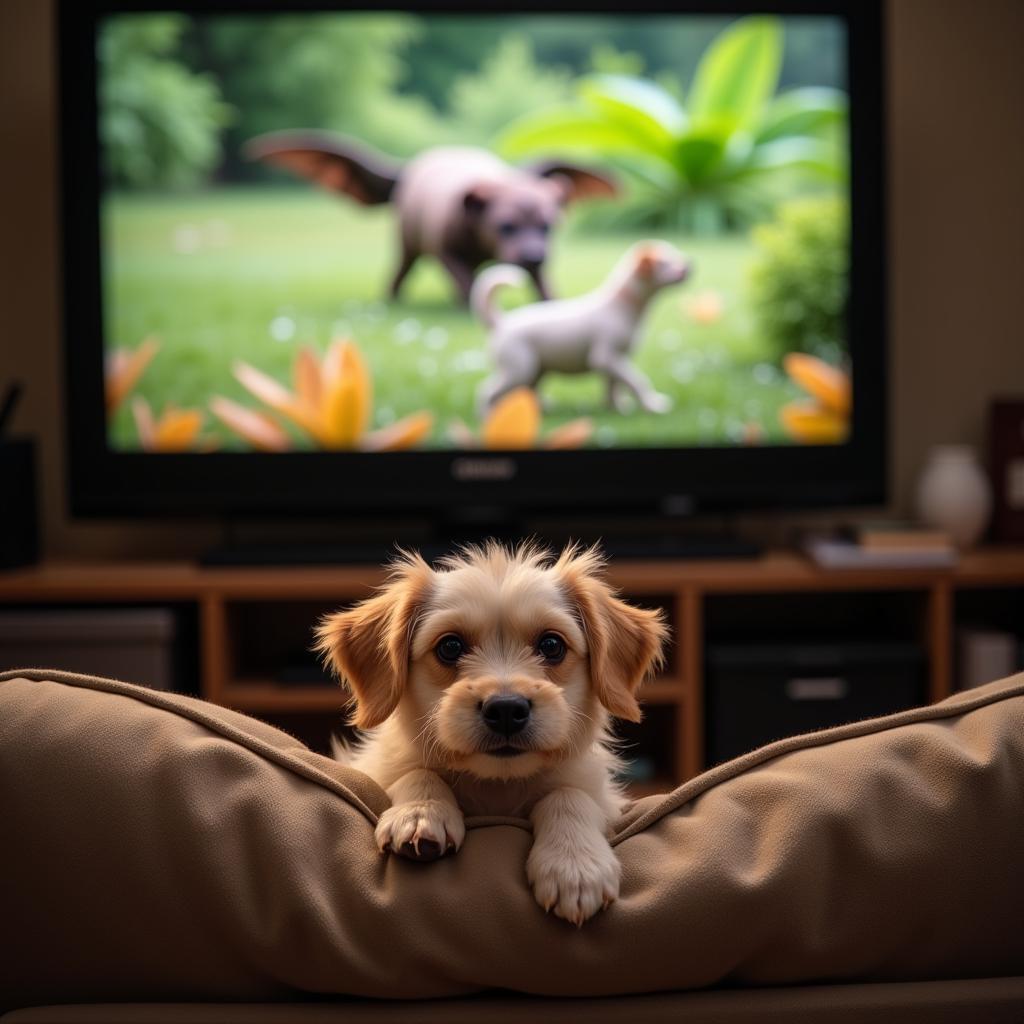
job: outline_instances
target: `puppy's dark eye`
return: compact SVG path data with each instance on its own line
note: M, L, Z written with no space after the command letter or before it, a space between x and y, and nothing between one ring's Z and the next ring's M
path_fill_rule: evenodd
M454 634L449 634L442 637L435 646L435 654L442 663L449 666L455 665L466 651L466 645L460 637Z
M517 233L519 229L519 225L514 222L504 222L499 224L497 229L499 234L504 237L509 237Z
M561 637L554 633L544 633L537 642L537 653L549 664L555 665L563 661L566 653L566 646Z

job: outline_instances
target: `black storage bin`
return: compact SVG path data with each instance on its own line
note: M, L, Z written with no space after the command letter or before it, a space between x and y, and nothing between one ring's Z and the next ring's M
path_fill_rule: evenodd
M922 650L914 643L874 642L848 642L835 644L714 645L707 651L707 760L710 765L726 761L765 744L784 737L887 714L925 702L925 661Z

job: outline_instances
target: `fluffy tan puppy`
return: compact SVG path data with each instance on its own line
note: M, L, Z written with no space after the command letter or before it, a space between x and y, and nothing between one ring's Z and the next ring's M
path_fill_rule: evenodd
M619 599L601 577L603 561L596 549L567 548L557 559L529 545L514 552L490 543L444 560L436 570L412 553L392 564L389 580L376 597L324 618L317 631L318 648L350 688L354 702L353 724L368 732L355 749L338 751L340 758L375 779L388 792L393 804L380 818L375 837L381 851L427 861L459 849L465 836L464 815L517 815L531 819L535 835L525 872L539 905L578 926L619 895L620 867L606 836L625 799L615 779L618 761L610 746L609 716L640 721L636 689L659 661L667 631L658 612L634 607Z

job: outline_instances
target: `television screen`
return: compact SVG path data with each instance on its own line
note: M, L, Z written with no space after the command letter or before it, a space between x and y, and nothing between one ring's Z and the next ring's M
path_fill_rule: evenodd
M847 20L836 14L460 13L408 9L391 11L123 12L99 16L95 30L99 237L107 449L114 453L384 452L551 449L666 450L845 445L856 403L849 322L851 167Z

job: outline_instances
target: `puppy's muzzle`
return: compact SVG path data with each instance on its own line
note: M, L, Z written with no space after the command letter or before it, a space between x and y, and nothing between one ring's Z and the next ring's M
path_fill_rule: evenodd
M682 261L674 270L671 276L671 283L680 283L686 280L692 272L692 264L688 261Z
M483 704L480 710L481 715L488 729L497 734L507 738L521 732L529 722L531 714L531 702L524 697L503 695L490 697Z

